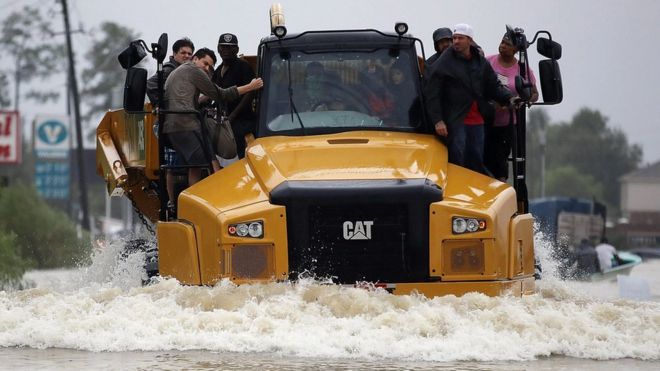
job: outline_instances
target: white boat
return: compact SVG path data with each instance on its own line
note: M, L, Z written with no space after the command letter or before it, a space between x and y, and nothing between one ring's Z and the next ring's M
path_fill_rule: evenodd
M594 273L589 276L589 280L593 282L594 281L612 280L616 279L617 275L629 275L633 267L641 263L643 259L639 256L628 252L618 252L617 255L621 264L608 269L606 269L600 272Z

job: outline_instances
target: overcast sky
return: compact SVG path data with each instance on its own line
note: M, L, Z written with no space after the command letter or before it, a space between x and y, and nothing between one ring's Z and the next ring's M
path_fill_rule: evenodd
M474 26L476 40L488 54L495 54L506 24L522 27L530 37L539 29L549 30L555 40L563 44L563 56L560 62L564 86L564 101L559 105L546 108L553 122L568 121L582 106L598 109L609 118L609 125L624 130L630 142L640 144L644 151L644 164L660 161L660 80L660 49L657 44L660 37L660 1L650 0L625 1L621 0L536 0L514 1L439 0L429 1L401 0L397 1L351 0L314 1L309 0L282 0L288 30L293 33L309 30L352 28L373 28L390 31L397 20L409 23L409 32L424 41L427 54L432 51L431 34L438 27L464 22ZM274 1L232 0L160 0L69 0L72 23L93 31L104 21L112 21L136 30L146 42L155 42L162 31L169 34L170 43L182 36L189 36L198 48L204 46L215 50L219 34L230 31L238 36L242 54L255 54L260 39L269 34L268 8ZM0 0L2 17L21 6L43 4L47 0ZM75 35L73 42L80 46L79 57L90 43L90 35ZM26 117L42 108L25 104ZM539 57L535 52L529 54L536 71ZM56 113L59 108L49 108L49 112Z

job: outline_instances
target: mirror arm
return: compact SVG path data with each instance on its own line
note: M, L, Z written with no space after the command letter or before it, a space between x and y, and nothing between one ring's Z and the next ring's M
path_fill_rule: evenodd
M544 30L540 30L535 33L534 37L530 43L529 41L529 45L531 45L535 43L538 37L542 34L544 34L548 36L549 41L552 41L552 37L550 33L548 31Z

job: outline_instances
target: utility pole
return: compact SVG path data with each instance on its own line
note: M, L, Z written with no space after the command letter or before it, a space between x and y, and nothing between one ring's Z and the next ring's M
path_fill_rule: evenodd
M84 153L83 149L82 132L80 116L80 105L75 67L72 46L67 0L61 0L63 13L69 65L69 79L71 95L73 99L74 117L76 130L76 134L78 165L79 180L80 202L82 217L81 225L85 230L90 231L90 226L87 197L87 191L85 179Z

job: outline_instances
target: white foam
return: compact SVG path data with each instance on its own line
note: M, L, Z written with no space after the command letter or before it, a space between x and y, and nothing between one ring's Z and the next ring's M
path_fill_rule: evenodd
M236 286L226 280L213 287L181 286L176 280L162 279L144 288L139 284L144 273L136 260L118 264L116 257L119 248L110 246L98 253L91 267L74 271L32 273L37 288L20 291L0 292L0 347L25 346L37 348L63 348L93 351L131 351L204 350L247 353L264 352L286 356L433 361L482 361L527 360L552 355L599 359L660 359L660 303L653 301L631 301L594 295L582 286L553 279L539 281L539 293L521 298L511 297L490 298L479 294L469 294L459 298L452 296L429 299L419 296L393 296L381 290L368 290L327 285L307 278L296 284L281 283ZM642 264L655 264L654 272L660 272L660 261ZM60 277L62 280L49 280L44 277Z

